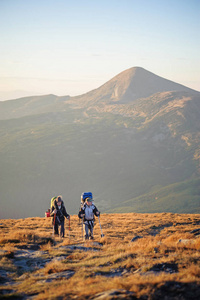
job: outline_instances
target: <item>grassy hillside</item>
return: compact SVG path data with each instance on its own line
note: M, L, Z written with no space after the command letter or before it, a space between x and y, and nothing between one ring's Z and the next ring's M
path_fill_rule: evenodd
M30 218L14 220L0 220L0 299L33 299L37 300L54 299L89 299L138 299L142 300L179 299L185 300L200 299L200 258L199 254L200 248L200 214L174 214L170 213L154 214L143 214L129 213L127 214L101 214L101 223L104 237L101 237L101 232L97 219L94 231L94 240L85 242L82 239L82 226L77 216L71 216L70 235L68 220L65 227L67 237L63 239L52 236L52 227L50 218Z
M148 206L148 212L175 212L179 211L181 213L187 213L188 211L191 213L200 213L200 179L194 179L192 180L188 180L183 182L172 184L166 187L158 187L156 186L148 193L132 199L122 202L122 206L118 205L117 207L113 209L107 212L137 212L142 213L146 212Z
M83 110L74 110L69 109L59 113L50 113L28 116L22 118L0 121L0 133L1 137L0 154L0 163L2 178L0 183L2 206L0 215L2 219L8 215L15 218L31 216L43 216L45 211L49 206L50 199L55 195L62 194L70 213L76 213L80 204L80 196L83 191L92 191L101 211L106 211L125 201L146 193L155 185L163 186L182 181L193 175L196 169L196 165L193 159L193 152L185 149L185 143L167 133L167 139L163 141L161 147L159 141L155 143L151 131L138 131L134 129L135 124L132 119L109 113L103 113L91 118L86 117ZM190 212L192 208L196 206L191 203L184 208ZM181 203L181 209L186 203ZM22 205L23 210L17 208ZM150 206L146 206L147 213Z
M27 116L35 115L43 113L62 111L63 109L63 102L70 98L68 96L64 97L59 97L55 95L46 95L44 96L34 96L21 98L13 100L5 101L0 102L0 120L5 120Z

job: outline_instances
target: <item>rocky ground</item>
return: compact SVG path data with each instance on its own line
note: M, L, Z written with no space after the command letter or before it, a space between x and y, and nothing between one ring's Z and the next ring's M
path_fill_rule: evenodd
M53 236L50 218L31 218L16 220L0 220L0 299L120 299L200 299L200 215L162 214L133 214L106 214L101 216L101 222L104 238L97 221L95 227L95 240L85 242L82 238L82 223L78 221L77 216L71 216L71 228L66 221L66 234L64 239Z

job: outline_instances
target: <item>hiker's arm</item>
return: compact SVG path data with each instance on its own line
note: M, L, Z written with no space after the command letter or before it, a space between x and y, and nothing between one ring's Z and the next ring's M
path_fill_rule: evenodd
M79 219L80 218L83 218L85 213L83 209L81 209L78 214Z
M100 213L96 207L95 205L94 213L96 216L100 216Z
M54 214L58 213L57 212L57 211L54 207L54 205L51 209L50 217L51 215L51 217L55 215Z
M67 212L65 207L64 206L63 212L64 216L68 219L70 219L70 216Z

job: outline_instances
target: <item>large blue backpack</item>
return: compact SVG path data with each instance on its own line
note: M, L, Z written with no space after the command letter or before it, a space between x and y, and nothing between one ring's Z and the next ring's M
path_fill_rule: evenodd
M84 192L83 194L82 192L81 199L81 203L84 204L86 199L86 198L90 198L93 199L92 192Z

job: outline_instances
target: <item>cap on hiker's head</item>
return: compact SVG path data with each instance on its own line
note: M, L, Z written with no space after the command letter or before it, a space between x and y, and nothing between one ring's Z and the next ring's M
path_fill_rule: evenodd
M58 196L57 198L57 202L61 202L62 201L61 196Z
M86 198L86 201L91 202L93 201L92 198L88 198L90 197Z

